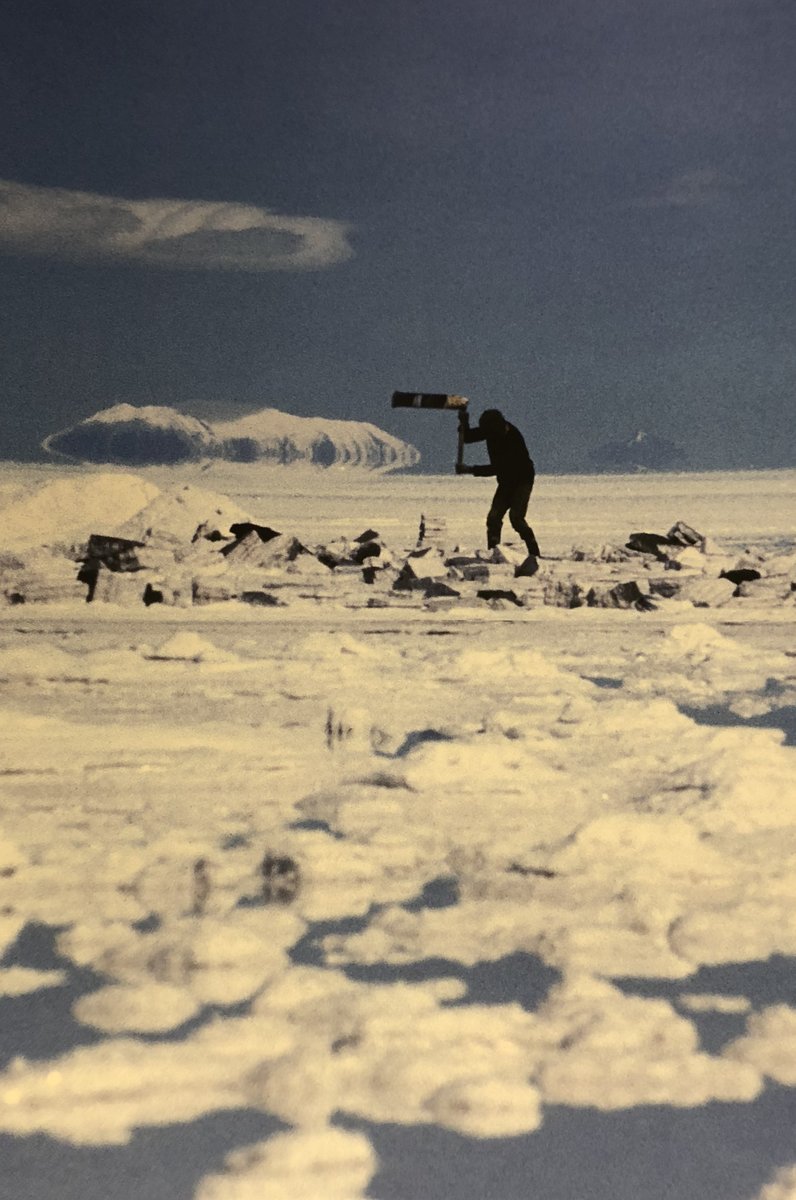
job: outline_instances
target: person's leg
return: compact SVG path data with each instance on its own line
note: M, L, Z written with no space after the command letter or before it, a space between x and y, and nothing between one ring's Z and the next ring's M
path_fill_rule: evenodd
M509 517L512 527L522 538L526 545L529 555L536 557L541 553L533 530L526 520L526 514L533 486L533 479L529 483L518 485L513 491L509 508Z
M498 485L489 511L486 518L487 536L487 545L490 549L500 545L503 520L511 504L511 493L501 485Z

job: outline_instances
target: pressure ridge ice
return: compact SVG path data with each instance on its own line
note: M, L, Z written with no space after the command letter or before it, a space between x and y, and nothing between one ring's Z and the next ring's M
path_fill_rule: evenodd
M308 602L377 607L495 608L630 609L642 612L681 608L792 609L796 598L796 557L791 549L732 554L680 521L665 534L630 534L625 545L577 546L561 557L536 560L509 544L488 552L445 543L422 523L415 545L395 545L373 528L312 543L271 525L267 513L253 515L227 496L186 482L159 490L152 483L128 474L102 472L47 482L25 496L14 495L0 510L0 592L9 603L87 600L134 606L158 603L179 607L235 601L263 607ZM710 688L711 652L693 647L694 680L689 684L696 698ZM740 672L760 672L764 666L739 653L736 662ZM690 654L686 643L668 648L670 654Z

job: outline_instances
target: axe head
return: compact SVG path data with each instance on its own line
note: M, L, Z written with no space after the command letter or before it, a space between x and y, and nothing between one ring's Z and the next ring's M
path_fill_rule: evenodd
M454 394L434 393L414 393L399 391L395 391L392 395L391 407L396 408L451 409L461 409L466 408L468 401L466 397Z

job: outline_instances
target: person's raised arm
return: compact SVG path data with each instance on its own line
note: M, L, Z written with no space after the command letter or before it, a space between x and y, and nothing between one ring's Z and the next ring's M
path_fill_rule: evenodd
M474 428L470 428L468 414L466 409L459 409L459 422L464 444L468 444L485 440L485 432L481 429L480 424Z

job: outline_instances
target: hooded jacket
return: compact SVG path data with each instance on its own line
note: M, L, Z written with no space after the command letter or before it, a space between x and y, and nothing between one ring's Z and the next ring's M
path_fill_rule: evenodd
M472 473L477 476L496 476L499 485L513 487L522 484L532 484L535 477L535 469L522 434L513 424L506 422L504 431L488 434L479 426L464 431L464 442L468 444L485 440L491 465L472 467Z

